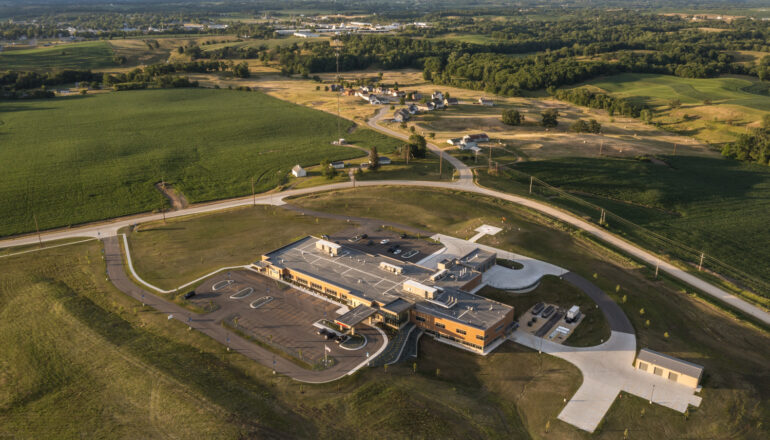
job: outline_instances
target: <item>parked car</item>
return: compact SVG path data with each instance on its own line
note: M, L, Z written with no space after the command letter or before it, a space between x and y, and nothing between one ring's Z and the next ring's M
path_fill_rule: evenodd
M407 235L405 233L401 233L403 234L400 234L400 238L403 239L407 238Z
M387 244L391 241L388 239L384 239L380 241L380 244Z
M544 303L540 302L533 307L532 312L533 315L537 315L542 311L544 307Z
M321 237L322 239L327 240L329 239L329 236L325 234L324 233Z
M336 335L335 334L331 332L327 332L325 336L327 340L330 340L336 337Z
M395 249L394 247L389 247L387 250L388 253L394 253Z
M368 240L366 244L368 246L374 245L373 244L374 242L372 240Z
M325 336L327 333L328 332L324 329L318 329L316 332L317 335L320 335Z
M543 318L547 318L551 315L552 315L555 310L556 309L552 306L549 306L543 311L542 316Z
M401 249L395 249L394 254L397 255L401 253Z
M362 240L363 239L367 239L368 238L368 234L365 233L361 235Z
M196 295L196 292L194 291L190 291L184 295L184 299L189 299Z

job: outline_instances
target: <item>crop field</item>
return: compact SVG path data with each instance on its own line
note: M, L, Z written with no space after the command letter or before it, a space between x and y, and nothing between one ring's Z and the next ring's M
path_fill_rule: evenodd
M74 69L84 70L101 68L114 66L113 59L113 50L107 42L98 41L94 42L88 42L58 45L19 50L7 50L0 52L0 69L7 70L32 71Z
M770 97L765 86L756 79L748 77L692 78L683 78L665 75L627 73L593 80L587 83L590 88L598 89L637 102L644 103L657 110L655 121L661 123L663 127L713 143L727 142L733 140L737 134L744 133L747 126L758 127L762 116L770 111ZM682 103L679 108L670 108L669 103L677 99Z
M767 347L770 342L767 332L741 323L665 278L654 279L653 270L642 267L545 218L514 205L483 197L456 192L403 188L359 188L353 191L347 190L304 196L291 202L309 209L386 219L461 237L468 238L474 234L473 229L483 223L502 227L503 231L494 236L484 236L480 242L554 263L590 279L615 300L629 317L636 331L639 346L679 356L705 366L706 376L701 394L703 402L699 408L690 408L689 417L638 399L619 399L610 411L597 434L591 438L615 438L627 428L632 439L683 438L765 438L769 429L763 421L768 413L768 374L761 366L768 361L767 350L755 347ZM584 435L573 431L554 434L554 438L576 438ZM379 200L375 206L369 203L373 199Z
M250 194L252 177L257 191L266 191L284 182L293 164L314 165L324 159L341 160L365 155L361 150L330 145L337 133L337 119L333 115L277 100L258 92L201 89L133 91L35 101L0 102L0 135L3 145L0 155L0 206L2 213L0 236L35 230L34 215L41 229L68 225L158 209L163 201L153 186L162 180L172 184L192 203ZM348 141L364 147L375 145L384 153L392 151L399 142L362 127L345 135ZM348 129L352 123L342 120L342 129Z
M668 238L676 240L763 280L770 278L770 252L765 244L770 240L767 224L770 207L770 168L719 158L661 156L659 162L620 159L574 158L517 163L515 169L534 176L552 185L571 192L622 217ZM489 176L483 172L481 179L482 184L511 192L527 191L528 179L520 179L518 183L510 178ZM578 213L596 216L596 212L581 212L578 207ZM610 220L610 228L621 227ZM704 266L709 267L710 263L707 257ZM549 200L556 204L560 200Z

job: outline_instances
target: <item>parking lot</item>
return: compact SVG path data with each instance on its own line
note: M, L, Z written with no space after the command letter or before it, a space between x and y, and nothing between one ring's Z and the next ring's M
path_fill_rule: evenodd
M519 331L527 332L535 336L547 339L560 344L564 342L585 317L582 313L574 322L567 322L566 317L566 310L554 304L542 303L542 307L537 310L538 305L533 306L518 318L519 327ZM553 307L551 313L544 317L544 315L549 307Z
M196 294L187 301L203 309L216 309L202 316L224 323L231 328L235 327L246 335L280 350L311 365L317 365L324 357L324 345L331 350L328 355L336 360L338 366L352 368L364 361L367 353L374 354L383 343L381 335L374 328L363 326L356 327L356 332L365 336L368 342L362 349L354 351L342 349L334 342L316 334L317 328L312 324L321 319L335 319L343 305L329 302L292 288L284 284L247 270L239 270L218 275L208 280L195 290Z
M411 234L402 234L389 229L365 227L349 228L327 238L366 253L384 255L397 260L415 263L427 256L443 248L441 244L434 243L425 239L426 237L418 238Z

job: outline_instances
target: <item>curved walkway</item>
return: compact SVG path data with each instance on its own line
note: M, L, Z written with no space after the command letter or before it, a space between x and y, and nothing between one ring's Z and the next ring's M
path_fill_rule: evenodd
M161 313L171 316L175 319L204 334L235 351L269 368L274 368L276 373L288 376L298 381L309 383L323 383L333 381L355 372L381 353L387 342L387 336L380 330L373 327L365 326L356 331L365 336L373 352L372 358L357 361L352 358L361 358L357 353L347 362L342 362L329 369L319 371L306 369L251 342L224 328L209 316L200 316L182 307L137 286L126 274L119 236L111 236L103 239L105 259L110 280L117 288L132 298L149 306Z

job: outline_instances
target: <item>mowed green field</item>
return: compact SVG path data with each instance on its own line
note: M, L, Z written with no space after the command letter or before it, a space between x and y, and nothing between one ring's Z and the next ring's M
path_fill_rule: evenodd
M174 89L121 92L47 100L0 102L0 208L1 212L0 236L34 231L33 213L42 229L56 227L159 209L161 198L154 185L163 179L182 192L191 203L250 194L252 177L257 191L265 191L278 185L295 164L314 165L325 159L346 159L366 154L358 149L332 146L329 142L337 137L337 120L333 115L285 102L260 93L207 89ZM364 146L377 145L383 153L392 150L399 141L363 128L345 136L349 141ZM350 121L344 121L342 129L350 127Z
M721 158L660 156L666 164L628 159L571 158L526 162L516 165L515 169L536 177L552 185L571 192L624 218L668 238L673 239L763 280L770 280L770 250L766 244L770 241L768 222L770 218L770 168ZM517 182L508 177L492 177L482 173L481 184L512 192L527 191L529 179L522 177ZM567 208L596 217L599 213L581 211L580 207L568 205ZM610 229L616 229L622 226L610 218ZM549 199L553 203L561 203L562 199ZM714 267L707 258L705 267Z
M763 115L770 111L770 94L766 85L751 77L685 78L668 75L623 73L586 82L589 88L596 89L637 102L646 104L657 111L655 121L660 122L663 126L695 137L705 142L718 143L731 141L737 135L746 131L746 125L757 126ZM680 108L671 109L668 104L677 98L682 104ZM712 104L704 104L709 99Z
M83 70L96 69L114 66L112 47L106 42L94 41L28 49L18 50L5 50L0 53L0 70L35 71L61 70L66 69Z

